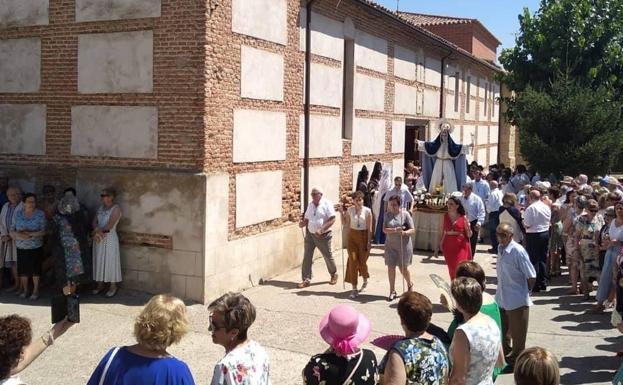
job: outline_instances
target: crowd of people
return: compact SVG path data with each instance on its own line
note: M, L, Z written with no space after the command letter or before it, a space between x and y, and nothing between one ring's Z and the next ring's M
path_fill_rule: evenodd
M35 301L39 299L42 283L57 288L67 287L69 293L74 293L79 286L88 287L96 282L93 294L103 293L108 298L116 295L118 288L117 284L122 281L119 244L116 228L122 214L119 206L114 201L116 192L111 188L106 188L101 191L101 204L93 215L78 201L76 189L67 187L59 197L56 193L56 189L50 185L43 186L41 198L31 192L23 193L16 185L10 185L7 177L0 175L0 289L17 296Z

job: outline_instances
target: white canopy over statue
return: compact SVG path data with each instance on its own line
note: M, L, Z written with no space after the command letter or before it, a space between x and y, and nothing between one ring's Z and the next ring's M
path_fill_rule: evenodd
M420 153L420 157L422 168L422 173L427 190L431 193L436 193L437 186L443 186L443 194L450 194L461 189L466 180L467 170L466 155L470 153L473 146L472 144L468 145L456 144L451 137L454 127L449 121L443 119L435 125L439 132L438 136L431 142L417 141L417 148Z

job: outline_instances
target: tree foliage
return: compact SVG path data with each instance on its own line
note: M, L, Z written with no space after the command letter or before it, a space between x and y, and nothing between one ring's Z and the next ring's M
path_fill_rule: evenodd
M530 85L516 100L516 120L521 130L520 145L522 155L543 174L566 175L575 175L582 173L597 175L610 169L623 150L623 125L621 121L621 103L613 99L612 92L605 87L600 87L596 90L572 81L555 81L547 91L533 89Z
M516 39L516 46L501 52L500 60L506 71L501 78L518 96L504 100L508 105L507 118L519 128L520 146L523 157L543 173L565 174L576 174L580 171L595 175L608 170L616 163L623 164L619 159L623 149L621 145L621 102L623 98L623 0L541 0L540 9L532 15L526 8L519 17L520 32Z

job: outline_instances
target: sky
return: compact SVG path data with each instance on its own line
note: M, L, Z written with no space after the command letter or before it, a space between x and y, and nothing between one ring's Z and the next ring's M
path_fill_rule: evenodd
M503 43L498 48L498 56L503 48L512 48L515 44L515 36L519 30L518 15L522 13L525 6L533 13L537 10L540 3L539 0L420 0L399 0L399 9L402 11L459 17L473 18L477 19ZM374 0L391 10L396 10L397 0Z

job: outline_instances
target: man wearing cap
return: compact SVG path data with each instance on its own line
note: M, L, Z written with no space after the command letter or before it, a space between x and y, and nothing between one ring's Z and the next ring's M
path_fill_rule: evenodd
M473 260L475 254L479 231L485 219L486 214L484 204L481 198L477 195L473 193L473 182L466 182L463 186L463 194L461 197L461 202L466 212L466 215L469 221L472 232L472 235L470 239L471 249L471 256Z
M605 177L606 187L609 191L614 193L618 195L622 200L623 198L623 192L621 189L621 185L617 179L611 176Z
M542 290L546 290L547 283L546 278L546 264L549 239L549 231L551 215L551 209L542 201L540 192L536 189L529 192L529 206L524 213L524 226L526 229L526 247L531 260L537 274L537 279L533 292L538 292Z
M322 190L318 187L314 187L311 191L312 200L309 204L306 210L303 219L298 223L301 228L305 227L304 251L304 255L302 267L302 282L298 284L299 289L310 286L312 275L312 271L313 255L316 247L319 249L324 258L328 271L331 276L329 284L335 285L338 279L337 270L331 249L332 232L331 228L335 221L336 217L335 210L332 203L323 197Z

